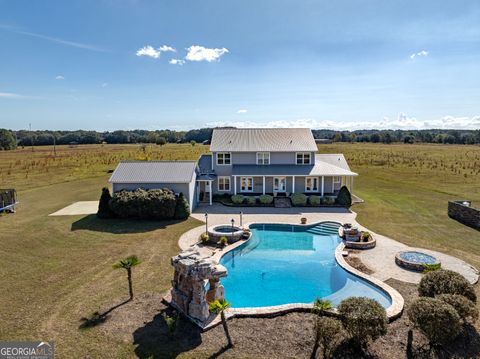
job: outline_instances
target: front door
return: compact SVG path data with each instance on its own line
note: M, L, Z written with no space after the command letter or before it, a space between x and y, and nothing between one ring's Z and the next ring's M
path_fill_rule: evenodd
M274 177L273 184L273 191L276 192L286 192L286 177Z
M205 184L205 191L206 193L210 193L211 189L211 183L210 181L206 181Z

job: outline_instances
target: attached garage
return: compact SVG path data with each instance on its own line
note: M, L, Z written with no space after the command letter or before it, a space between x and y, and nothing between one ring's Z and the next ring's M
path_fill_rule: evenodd
M147 189L159 189L168 188L178 194L182 193L188 200L190 208L194 209L196 206L195 186L197 173L196 169L197 165L195 161L121 161L108 181L112 184L112 189L113 193L125 190L132 191L140 188Z

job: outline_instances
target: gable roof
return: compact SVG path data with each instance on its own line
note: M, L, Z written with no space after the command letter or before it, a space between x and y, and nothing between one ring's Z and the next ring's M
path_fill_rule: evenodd
M305 128L229 128L227 129L214 129L210 149L213 152L219 152L223 151L230 152L255 152L259 151L274 152L297 152L301 151L316 152L317 148L311 129Z
M316 154L316 162L319 161L335 166L347 171L351 171L351 170L343 154Z
M195 173L196 165L196 161L121 161L118 165L109 180L110 183L190 183Z

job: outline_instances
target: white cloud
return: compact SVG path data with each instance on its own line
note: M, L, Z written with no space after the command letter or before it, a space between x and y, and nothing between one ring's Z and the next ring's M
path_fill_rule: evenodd
M185 59L189 61L205 61L209 62L218 61L220 57L229 52L229 50L225 48L206 48L202 46L193 45L186 49L188 52Z
M243 114L248 112L247 109L239 109L237 112L237 114Z
M170 58L169 63L173 65L178 65L183 66L181 65L185 64L185 60L177 59L173 58L175 59L171 59Z
M0 92L0 98L5 98L10 99L21 98L24 96L14 93L4 92Z
M172 47L166 45L163 45L157 49L161 52L176 52L176 49Z
M61 75L58 75L54 78L57 80L65 80L65 77Z
M151 46L148 45L141 48L136 52L136 56L146 56L154 58L159 58L161 53L160 51L155 49Z
M431 120L425 120L407 116L405 113L401 113L395 118L385 117L378 121L341 121L321 120L306 118L308 119L282 120L261 122L259 121L227 121L207 123L206 126L213 127L233 126L242 128L255 127L309 128L316 129L349 130L358 130L377 129L382 130L393 129L413 130L420 129L478 129L480 126L480 115L469 117L462 117L446 116Z
M107 82L103 82L105 83L102 83L101 87L105 88L106 87L109 85Z
M164 45L156 49L149 45L147 45L137 50L136 53L137 56L146 56L151 57L156 59L159 58L162 52L176 52L176 49L170 46Z
M429 54L429 52L425 50L422 50L422 51L415 53L414 53L410 55L410 59L415 59L415 57L427 57Z

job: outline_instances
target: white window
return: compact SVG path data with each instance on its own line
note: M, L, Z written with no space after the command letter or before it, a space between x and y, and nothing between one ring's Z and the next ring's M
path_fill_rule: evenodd
M336 184L340 184L341 182L341 176L334 176L333 179L333 183Z
M218 177L218 191L230 191L230 177Z
M311 154L308 152L302 152L296 154L296 164L301 165L310 164L311 162Z
M240 179L241 191L244 192L253 192L253 177L241 177Z
M306 177L305 180L305 191L308 192L317 192L318 190L319 178L317 177Z
M270 163L270 153L268 152L258 152L257 155L257 165L269 165Z
M274 177L273 184L273 191L276 192L285 192L286 190L286 177Z
M227 152L220 152L218 153L217 154L217 165L230 165L231 163L231 153Z

